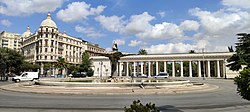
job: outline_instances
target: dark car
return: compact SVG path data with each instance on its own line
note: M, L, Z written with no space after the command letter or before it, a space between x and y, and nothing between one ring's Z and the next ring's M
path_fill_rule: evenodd
M169 74L164 72L162 72L157 75L153 77L155 78L168 78L169 76Z

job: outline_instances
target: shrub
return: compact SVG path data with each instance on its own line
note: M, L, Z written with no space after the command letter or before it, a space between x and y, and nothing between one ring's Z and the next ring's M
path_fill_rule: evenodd
M130 108L124 107L125 111L126 112L161 112L156 108L155 104L150 103L152 102L145 104L147 105L142 105L144 104L140 103L140 100L136 100L138 101L133 101L133 102L130 106Z

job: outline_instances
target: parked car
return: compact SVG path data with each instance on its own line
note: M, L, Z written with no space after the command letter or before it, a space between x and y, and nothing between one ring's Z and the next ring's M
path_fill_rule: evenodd
M153 77L155 78L168 78L169 76L169 74L164 72L162 72L157 75Z

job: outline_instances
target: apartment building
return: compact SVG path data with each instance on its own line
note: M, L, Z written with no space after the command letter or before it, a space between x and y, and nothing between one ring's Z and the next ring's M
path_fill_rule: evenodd
M66 62L72 64L79 64L81 63L82 53L87 51L90 55L91 56L95 56L99 54L100 53L105 53L106 51L105 49L100 47L96 44L93 44L87 41L69 35L63 32L59 32L58 28L56 24L52 19L50 13L48 13L47 18L42 21L40 25L40 26L35 33L31 33L30 28L31 27L27 27L27 30L21 36L18 34L2 32L0 36L4 37L2 43L3 47L6 47L14 49L19 49L21 48L23 53L26 58L26 61L33 63L39 64L41 66L40 70L39 70L42 75L44 72L43 66L47 63L51 64L53 69L51 74L57 74L58 71L54 66L57 61L58 57L62 57L65 58ZM18 46L17 48L13 48L11 47L16 47L14 46ZM10 46L10 43L14 45ZM65 74L65 71L63 71L63 74ZM22 45L21 47L21 43L22 41ZM13 40L9 40L12 39L13 37ZM8 37L8 39L5 38Z
M2 31L0 35L0 47L13 49L19 51L21 51L21 47L22 39L20 34L8 32Z

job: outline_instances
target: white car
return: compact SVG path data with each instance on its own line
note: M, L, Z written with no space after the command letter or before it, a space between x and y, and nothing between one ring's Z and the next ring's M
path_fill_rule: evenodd
M162 72L157 75L153 77L155 78L168 78L169 76L169 74L167 73Z

